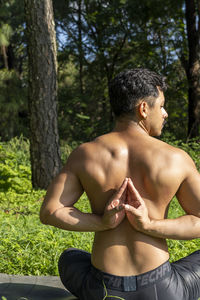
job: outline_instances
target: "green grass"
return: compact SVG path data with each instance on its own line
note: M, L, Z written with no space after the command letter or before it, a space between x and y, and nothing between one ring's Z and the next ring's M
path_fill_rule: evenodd
M176 240L167 240L168 244L170 256L170 260L171 262L179 259L195 251L200 249L200 239L197 239L193 240L186 241ZM176 198L174 198L171 203L170 205L169 214L168 213L169 218L175 218L181 215L185 214L178 202Z
M32 275L58 275L57 262L60 255L65 248L72 247L77 247L91 252L91 248L93 237L93 233L87 233L69 232L41 224L39 220L39 211L45 191L37 191L32 189L31 182L31 177L29 151L29 142L21 137L18 139L16 138L7 143L0 143L0 233L1 237L0 242L0 273ZM84 194L77 203L77 207L83 211L90 211L89 202ZM64 161L69 154L70 147L63 146L62 156Z
M32 189L30 178L31 177L29 155L29 142L25 140L21 137L20 139L14 139L7 143L0 143L0 233L1 237L0 242L0 273L32 275L58 275L57 262L59 257L63 250L69 247L75 247L89 251L91 250L94 234L90 233L69 232L41 224L38 217L40 208L45 191L37 191ZM168 241L171 259L172 262L200 248L200 239L189 241ZM173 218L183 213L175 198L171 203L169 217ZM90 211L89 202L84 194L76 205L79 209L86 212ZM65 160L70 151L69 147L63 147L63 159ZM198 159L199 147L195 153L196 162L199 163Z
M72 247L77 247L91 252L91 246L93 238L93 233L89 233L69 232L55 228L51 226L47 226L40 223L38 215L41 204L41 200L37 199L45 193L43 192L34 192L22 197L15 195L10 196L15 204L12 208L9 204L7 208L4 203L4 208L0 212L1 233L0 252L0 268L1 272L11 274L38 275L58 275L57 262L60 255L65 248ZM85 196L83 196L77 205L82 210L89 211L88 202ZM26 203L23 210L22 203Z

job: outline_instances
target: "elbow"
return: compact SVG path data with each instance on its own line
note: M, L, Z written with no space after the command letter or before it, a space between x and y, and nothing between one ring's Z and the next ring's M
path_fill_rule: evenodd
M40 212L40 217L39 215L41 223L45 225L50 225L50 223L51 213L48 211L44 209L41 209Z

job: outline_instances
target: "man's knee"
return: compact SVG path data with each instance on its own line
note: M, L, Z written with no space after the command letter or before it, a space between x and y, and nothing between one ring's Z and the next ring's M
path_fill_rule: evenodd
M87 266L90 264L91 257L90 253L86 252L86 251L75 248L69 248L65 250L61 255L58 262L58 267L60 275L60 276L65 274L68 269L69 271L70 267L74 270L74 269L79 270L79 268Z
M69 248L64 251L61 255L58 262L58 266L60 277L61 280L65 287L72 293L77 296L80 292L81 291L83 282L87 275L90 269L91 265L91 254L85 251L73 248Z
M58 262L58 267L60 275L62 275L60 274L64 272L63 271L66 267L68 264L69 266L68 262L70 262L70 257L71 257L70 253L73 251L77 251L78 249L73 248L69 248L65 250L64 250L60 256Z

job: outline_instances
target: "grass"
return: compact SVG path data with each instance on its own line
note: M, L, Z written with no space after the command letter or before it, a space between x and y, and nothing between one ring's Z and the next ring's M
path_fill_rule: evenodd
M193 240L186 241L178 240L169 240L167 241L169 249L170 257L170 262L175 261L181 258L186 256L195 251L200 249L200 239L197 239ZM178 202L176 198L174 198L171 203L170 206L168 217L171 218L175 218L179 216L184 214L184 212Z
M93 237L93 233L89 233L67 232L50 226L46 226L40 223L39 218L39 211L45 191L37 191L32 189L31 182L31 177L29 151L29 142L22 137L16 138L7 143L0 143L0 233L1 237L0 244L0 273L31 275L58 275L57 262L60 255L65 248L72 247L77 247L91 252L91 248ZM89 202L84 194L77 203L77 207L83 211L90 211ZM68 156L71 149L65 146L62 152L63 160Z
M0 233L1 237L0 244L0 273L31 275L58 275L57 262L59 257L63 250L69 247L75 247L89 251L91 250L94 234L90 233L69 232L41 224L38 216L40 208L45 191L37 191L32 189L30 178L31 177L29 155L29 143L21 137L20 139L14 139L7 143L0 143ZM200 248L200 239L189 241L168 241L169 249L172 262L173 261L185 256ZM79 209L86 212L90 211L90 206L87 198L84 194L75 206ZM171 218L177 217L182 211L175 198L171 204L169 214ZM69 154L70 150L65 148L65 158Z
M60 255L65 248L72 247L77 247L91 252L91 246L93 238L93 233L68 232L49 226L42 225L39 220L38 214L42 200L38 200L45 192L35 192L28 194L24 197L16 197L16 201L13 208L4 206L0 213L1 232L0 253L0 269L2 273L32 275L58 275L57 262ZM83 196L77 205L82 210L89 211L89 205L85 196ZM25 198L27 205L24 210L22 204Z

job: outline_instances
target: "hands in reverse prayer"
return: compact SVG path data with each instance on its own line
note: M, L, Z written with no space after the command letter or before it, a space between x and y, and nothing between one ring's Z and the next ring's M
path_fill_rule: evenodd
M139 193L134 186L133 182L130 178L126 178L117 192L113 196L108 203L105 209L103 217L103 222L107 227L109 229L117 227L122 221L126 215L130 223L136 230L140 231L144 231L145 227L151 222L150 218L148 216L148 211L145 203Z

